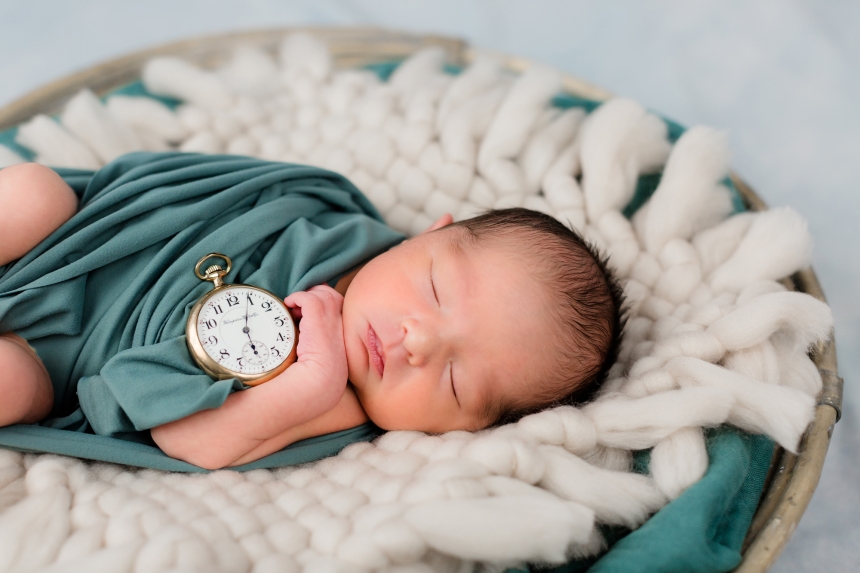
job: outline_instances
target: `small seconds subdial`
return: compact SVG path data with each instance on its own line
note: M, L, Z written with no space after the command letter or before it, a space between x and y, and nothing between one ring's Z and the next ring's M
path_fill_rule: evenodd
M243 350L243 355L248 364L264 364L269 358L270 354L268 348L261 342L257 340L251 340L244 345Z
M226 286L213 293L200 310L197 321L198 336L207 354L222 367L234 372L249 375L262 374L276 368L290 356L296 337L295 326L282 302L265 291L243 285L239 286Z

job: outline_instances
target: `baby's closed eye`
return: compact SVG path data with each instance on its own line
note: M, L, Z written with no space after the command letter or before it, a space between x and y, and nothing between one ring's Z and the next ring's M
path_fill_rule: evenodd
M432 259L431 262L429 276L429 280L430 284L433 294L435 300L438 306L441 306L435 286L435 283L433 278L433 274L432 269L433 271Z
M460 401L457 392L453 374L453 362L451 361L448 366L448 371L450 382L451 388L454 396L459 406L460 406Z

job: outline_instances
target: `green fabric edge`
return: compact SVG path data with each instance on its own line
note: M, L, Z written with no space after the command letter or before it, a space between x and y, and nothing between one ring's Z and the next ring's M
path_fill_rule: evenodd
M165 96L161 96L148 91L140 79L119 88L113 90L100 99L104 102L110 96L121 95L133 97L146 97L157 100L165 105L170 109L173 110L183 102L177 99Z
M602 531L610 542L611 550L595 558L573 560L558 567L529 569L545 573L610 573L622 571L629 573L663 572L720 573L732 570L741 562L740 549L760 499L769 469L774 442L766 436L747 434L728 425L705 433L710 464L705 476L655 514L639 528L631 532L622 528L606 528Z
M30 453L51 453L91 460L169 471L193 473L205 473L209 470L169 457L158 448L140 443L97 435L57 429L35 425L18 424L0 429L0 447ZM299 441L280 451L250 463L229 468L238 471L273 468L302 464L334 455L350 444L361 441L371 441L383 432L373 424L367 423L353 428Z
M27 161L33 161L35 157L35 153L29 149L17 143L15 140L19 128L15 126L4 131L0 132L0 145L3 145L9 148Z

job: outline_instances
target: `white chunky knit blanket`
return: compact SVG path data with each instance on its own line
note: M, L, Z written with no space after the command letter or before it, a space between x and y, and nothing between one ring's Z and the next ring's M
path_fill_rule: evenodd
M832 320L828 307L810 296L785 290L776 280L810 264L811 247L805 222L789 208L730 216L731 198L723 184L730 163L725 136L710 128L694 127L671 146L664 122L629 99L612 99L590 114L551 107L550 100L561 88L559 72L536 65L517 77L492 58L479 58L457 76L443 73L443 52L429 48L407 59L386 82L366 70L334 70L326 48L308 35L286 37L276 57L252 48L240 49L226 66L212 72L168 56L150 61L142 75L148 90L185 101L175 112L152 99L116 96L102 103L88 90L75 96L56 121L39 115L20 127L17 141L35 152L37 161L54 166L97 168L123 153L140 149L235 153L317 165L343 173L365 192L392 226L412 235L447 211L461 219L488 207L523 206L549 213L576 228L609 255L631 305L621 355L598 399L583 408L563 407L528 416L517 423L476 433L391 432L371 443L356 443L334 457L300 467L247 472L219 471L204 475L175 474L0 450L0 571L126 571L133 572L448 571L496 570L527 562L555 563L602 550L604 543L594 524L637 526L703 475L708 464L702 428L728 423L753 433L764 433L792 452L811 419L822 380L806 352L813 342L829 337ZM630 221L621 215L641 174L663 172L657 192ZM631 473L631 451L652 448L649 476ZM0 167L22 159L0 145Z

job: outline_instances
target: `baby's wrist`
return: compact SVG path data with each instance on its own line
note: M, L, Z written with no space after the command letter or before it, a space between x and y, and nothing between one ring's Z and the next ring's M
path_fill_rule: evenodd
M292 383L300 384L306 387L311 387L311 397L324 412L333 407L340 401L347 384L347 376L345 371L342 375L326 369L312 367L306 362L299 361L288 368L285 374L290 374L287 378L292 379Z

